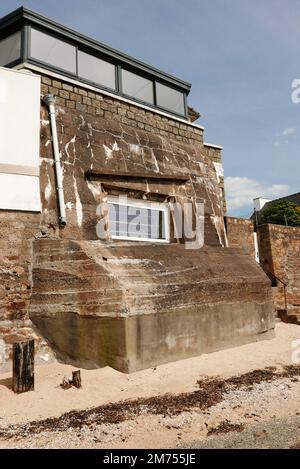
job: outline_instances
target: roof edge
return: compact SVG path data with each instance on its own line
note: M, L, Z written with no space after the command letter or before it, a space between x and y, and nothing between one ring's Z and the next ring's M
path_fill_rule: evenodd
M25 20L31 23L50 28L55 31L68 38L74 40L101 52L130 65L135 66L150 74L151 74L185 90L189 94L192 85L188 82L172 75L164 71L120 51L98 41L60 23L30 9L29 9L22 6L6 15L0 19L0 30L5 28L18 21Z

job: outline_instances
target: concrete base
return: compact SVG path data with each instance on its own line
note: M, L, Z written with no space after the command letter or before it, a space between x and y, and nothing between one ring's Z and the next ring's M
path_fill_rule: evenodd
M91 368L108 365L122 372L131 372L165 363L273 337L274 333L274 316L270 281L252 259L242 251L234 249L208 248L191 252L185 250L183 246L166 246L148 245L143 247L125 243L112 247L93 242L50 241L40 240L36 245L34 276L34 292L31 308L31 318L37 328L52 346L59 360L82 367ZM59 284L55 279L59 273Z

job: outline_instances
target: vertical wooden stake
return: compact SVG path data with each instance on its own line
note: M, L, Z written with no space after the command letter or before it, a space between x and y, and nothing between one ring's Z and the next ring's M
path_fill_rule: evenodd
M18 342L13 344L13 391L16 393L21 393L29 391L34 390L34 339L23 342Z
M81 388L81 377L80 370L72 372L72 385L76 387L77 388Z

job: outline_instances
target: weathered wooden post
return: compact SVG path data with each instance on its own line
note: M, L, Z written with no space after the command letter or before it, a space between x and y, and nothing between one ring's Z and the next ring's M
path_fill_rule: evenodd
M34 389L34 339L23 342L18 342L13 344L13 391L16 393L21 393L29 391Z
M81 377L80 370L77 370L72 372L72 382L73 386L77 388L81 388Z

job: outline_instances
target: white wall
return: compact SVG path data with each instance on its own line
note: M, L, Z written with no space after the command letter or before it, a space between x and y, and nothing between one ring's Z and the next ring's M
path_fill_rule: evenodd
M253 199L253 203L254 209L255 211L259 211L263 208L265 204L271 201L272 200L268 199L260 197L260 198Z
M31 211L40 211L39 167L40 123L40 77L26 72L20 72L0 67L0 209L5 209Z

